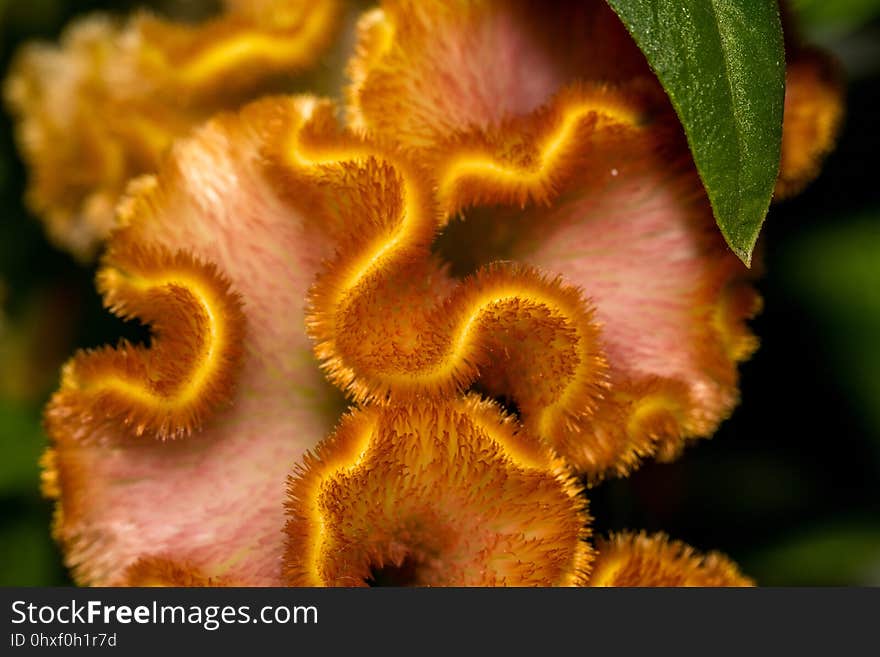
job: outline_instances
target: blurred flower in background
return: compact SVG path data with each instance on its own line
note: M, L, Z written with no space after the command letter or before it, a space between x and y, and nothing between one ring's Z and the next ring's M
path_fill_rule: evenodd
M838 55L849 76L848 118L836 152L829 159L820 178L801 196L772 207L762 237L766 274L760 286L765 299L765 313L752 326L763 342L759 353L742 368L742 404L714 437L691 448L686 459L670 464L649 464L628 479L607 481L589 493L595 534L631 529L662 530L700 549L721 548L761 584L880 584L880 344L880 199L868 165L879 143L873 117L880 85L880 55L870 47L872 33L876 46L878 3L864 0L827 4L801 0L792 6L804 16L806 35ZM49 536L51 506L39 497L37 458L45 445L39 411L57 382L57 371L73 346L93 347L126 335L136 340L147 336L142 326L121 323L102 311L93 284L94 270L53 249L36 220L22 207L26 177L13 144L9 117L4 116L0 180L5 211L0 226L0 499L0 583L27 585L63 584L69 582ZM16 45L36 37L56 40L69 19L99 8L125 15L141 2L41 2L0 2L4 76ZM317 64L317 71L286 89L329 93L340 87L334 73L352 45L344 40ZM215 2L151 2L150 7L181 19L198 20L216 9Z

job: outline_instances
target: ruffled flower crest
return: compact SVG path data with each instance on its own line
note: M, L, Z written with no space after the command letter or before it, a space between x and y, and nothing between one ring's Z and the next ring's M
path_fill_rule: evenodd
M646 457L673 459L688 440L711 435L739 401L737 364L750 356L758 344L745 322L760 310L760 299L749 283L755 273L747 271L723 243L672 107L619 21L603 1L546 6L537 2L424 3L390 0L361 19L357 53L351 64L347 114L356 130L389 140L425 167L439 198L442 224L449 222L433 249L460 276L496 260L511 260L557 276L581 289L595 311L611 389L587 422L554 435L559 453L594 480L609 473L624 474ZM799 112L798 82L790 92L784 162L797 159L792 144L811 150L811 174L834 137L831 129L800 139L811 126L831 122L823 113ZM793 54L792 71L815 69L798 51ZM784 164L780 185L806 174Z
M389 2L363 16L344 125L332 102L309 97L270 97L212 120L175 145L154 176L136 179L123 201L97 279L110 310L151 324L151 344L80 353L70 362L45 417L53 445L44 458L46 493L58 499L55 530L78 580L90 584L255 585L353 585L391 577L419 584L740 585L751 583L720 555L702 556L664 537L618 536L592 546L580 481L625 474L646 458L673 459L690 439L710 435L738 402L737 367L757 346L745 322L761 307L749 273L722 242L676 117L640 54L605 4L487 3ZM516 418L473 396L475 389L514 403ZM342 407L324 377L357 406L331 431ZM553 45L565 31L589 36L564 53Z

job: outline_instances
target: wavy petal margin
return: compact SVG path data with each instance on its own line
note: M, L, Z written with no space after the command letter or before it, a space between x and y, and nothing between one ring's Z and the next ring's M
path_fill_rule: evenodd
M533 203L518 211L495 207L483 224L472 222L466 211L462 227L450 226L449 240L481 245L476 262L502 257L548 270L585 289L596 312L614 394L608 409L597 412L592 429L596 441L577 439L563 453L582 470L595 476L608 469L623 475L645 455L673 458L686 438L710 435L738 402L736 364L749 356L758 344L743 322L760 309L760 300L747 283L752 275L730 254L716 230L709 205L672 115L635 96L627 96L643 120L625 123L605 109L609 101L581 115L598 91L560 93L544 116L537 114L522 121L533 127L502 126L494 140L503 145L503 134L527 143L518 151L529 153L527 160L541 163L538 177L554 181L552 204ZM456 206L486 204L492 196L505 203L520 181L515 174L509 183L496 169L512 170L503 146L489 160L495 168L484 169L481 196L463 196L459 190L478 189L477 175L454 158L437 166L446 189L459 196ZM580 117L581 129L569 128L572 116ZM502 249L496 250L489 245L493 239ZM468 176L458 183L459 171ZM524 141L521 134L536 135Z
M176 145L157 175L136 181L121 208L121 228L112 235L98 280L107 305L118 314L148 322L154 334L149 347L125 345L79 354L66 367L61 387L46 408L46 427L53 443L43 459L45 493L57 500L54 530L77 581L84 584L111 585L157 580L179 583L190 581L235 582L245 585L281 584L285 481L292 465L332 429L340 411L339 399L324 381L311 352L304 321L305 297L322 260L332 253L332 243L310 224L303 212L278 193L260 151L268 144L264 127L313 100L266 100L246 107L239 115L221 115Z
M608 473L625 474L646 457L675 458L686 440L711 434L738 402L737 363L749 357L758 344L744 323L760 309L760 299L748 283L753 275L729 252L715 227L712 212L673 115L658 100L654 87L634 83L618 89L582 84L562 91L548 106L528 116L503 122L497 128L459 134L439 148L433 166L446 217L458 212L464 220L450 222L438 243L437 253L452 264L452 271L463 275L496 260L509 260L547 271L584 290L602 333L599 345L608 364L610 392L595 408L587 424L557 434L553 443L560 454L593 479Z
M338 0L251 2L228 1L224 14L197 25L176 24L141 12L123 23L98 14L74 22L62 36L60 46L39 43L26 45L15 59L4 87L6 102L17 121L18 144L31 173L26 199L31 209L44 220L50 240L85 261L92 259L113 226L115 206L130 178L156 170L161 157L172 141L221 109L236 107L244 100L277 84L278 80L313 65L334 34L340 7Z
M241 348L246 323L239 296L230 291L228 282L217 273L216 267L202 263L183 250L173 255L161 247L151 249L134 244L113 250L98 275L98 286L109 309L125 319L139 319L151 325L154 335L150 349L122 342L118 347L82 352L65 366L60 390L53 398L46 415L48 427L64 424L66 430L85 440L97 426L110 422L129 428L133 435L166 439L188 435L203 428L204 418L231 399L242 357Z
M606 365L591 307L578 290L529 267L498 264L481 269L472 277L453 285L437 265L429 252L440 221L432 193L423 174L400 154L338 128L333 117L333 106L317 103L306 121L283 126L272 141L279 145L274 164L290 195L308 199L318 189L325 200L312 201L317 216L327 217L319 223L340 234L336 253L311 289L308 325L316 352L330 380L360 403L399 403L423 397L442 399L464 391L476 381L493 381L517 402L525 427L549 444L584 425L606 392Z
M592 557L584 498L574 479L542 449L539 442L517 431L511 418L503 416L493 404L471 398L450 404L425 402L361 409L345 417L336 432L305 458L290 481L285 566L286 581L292 586L362 586L371 585L462 586L573 586L585 584Z
M686 544L672 540L663 534L647 534L643 532L614 534L610 538L597 540L597 553L589 585L595 587L753 587L755 582L742 574L737 566L725 556L717 552L702 555Z

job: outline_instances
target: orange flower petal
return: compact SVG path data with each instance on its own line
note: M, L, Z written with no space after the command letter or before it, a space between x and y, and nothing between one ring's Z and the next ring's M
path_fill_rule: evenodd
M338 9L337 0L286 0L272 3L272 12L262 3L229 2L225 14L198 25L179 25L141 13L122 24L97 14L74 22L62 36L60 47L44 44L29 44L18 54L5 85L6 102L18 120L18 141L24 158L32 172L26 199L33 211L44 219L50 239L85 261L92 258L114 224L114 207L130 177L155 170L160 157L173 140L224 107L234 107L248 97L270 87L280 76L295 73L312 64L332 35Z
M377 407L362 409L345 417L336 432L309 454L290 481L285 569L288 584L296 586L362 586L374 583L445 586L534 585L582 585L591 561L585 502L574 480L557 467L537 442L517 432L511 418L504 418L492 404L471 399L449 405L419 402L400 407Z
M613 535L609 538L597 541L597 554L588 586L600 587L735 587L754 586L754 582L740 572L737 566L726 557L716 552L700 555L692 548L683 543L671 540L663 534L648 535L642 532L638 534L625 533Z
M154 333L150 348L126 346L75 356L46 411L46 424L53 445L44 460L44 490L57 502L55 530L77 582L99 585L125 583L127 569L141 559L162 558L196 570L201 577L250 585L273 585L281 583L284 482L292 464L331 429L339 411L338 399L321 376L305 331L304 308L307 289L333 245L306 220L306 215L279 194L260 154L267 145L263 128L313 100L287 101L269 99L247 107L238 115L221 116L197 131L192 138L178 142L157 176L139 181L122 207L122 228L111 237L99 282L108 304L119 314L149 321Z

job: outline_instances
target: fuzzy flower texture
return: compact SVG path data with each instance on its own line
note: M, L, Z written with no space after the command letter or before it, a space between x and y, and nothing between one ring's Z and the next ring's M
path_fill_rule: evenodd
M286 79L317 63L353 11L332 0L227 0L220 15L201 23L178 24L142 12L122 22L92 15L70 26L59 45L30 45L21 52L4 87L31 176L27 200L54 242L86 261L100 251L97 285L111 313L150 325L150 342L81 351L67 363L44 417L51 443L42 460L44 492L56 501L54 532L76 581L85 585L357 586L379 584L486 586L741 586L753 582L721 553L702 554L662 534L591 535L587 490L607 477L625 476L646 459L672 460L693 440L710 436L738 403L738 366L758 345L745 323L761 308L753 277L723 243L673 107L632 39L604 2L389 0L359 16L347 84L339 99L279 95ZM842 90L835 66L789 34L783 153L776 198L796 193L812 178L833 142L842 113Z

